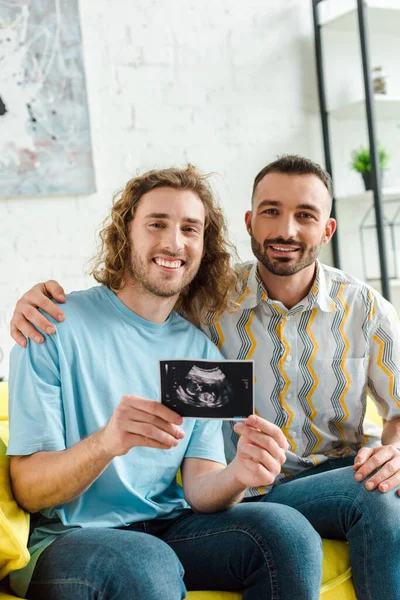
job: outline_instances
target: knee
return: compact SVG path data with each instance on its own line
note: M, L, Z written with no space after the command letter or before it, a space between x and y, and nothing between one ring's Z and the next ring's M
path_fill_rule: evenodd
M103 558L107 564L108 580L105 587L110 593L110 598L140 598L144 600L158 600L162 598L166 600L184 598L186 592L183 582L183 568L176 554L167 544L152 536L146 534L146 539L142 540L139 547L132 546L127 553L125 547L123 552Z
M292 507L270 503L264 504L266 510L271 510L263 535L267 537L269 548L272 549L276 570L291 581L282 582L282 576L280 576L281 586L293 586L296 591L293 597L310 599L319 597L319 593L322 577L322 568L323 554L321 537L308 520L298 511ZM274 525L271 529L271 516L274 520Z
M36 566L29 591L35 598L101 598L106 597L112 600L129 599L154 600L175 600L185 597L186 590L183 581L183 568L177 556L166 543L153 536L144 533L106 529L78 529L59 538L44 551Z
M322 542L320 536L307 519L298 511L291 507L279 504L260 502L256 504L247 504L248 510L243 516L243 524L251 528L254 533L253 541L262 548L266 548L276 562L286 564L285 569L292 566L297 569L296 564L300 568L306 558L308 562L318 573L321 569L323 555L322 550Z
M268 577L274 586L274 581L285 597L305 598L309 599L318 597L322 576L322 544L320 536L305 517L293 508L277 504L260 502L256 504L247 504L248 509L244 515L241 524L244 533L252 533L247 542L243 535L240 547L244 553L252 547L248 556L252 557L248 564L248 576L258 573L268 573Z
M396 491L391 491L383 493L379 489L367 490L364 482L356 482L359 487L358 493L354 499L353 507L355 513L360 512L362 516L372 522L381 524L380 525L384 530L386 526L391 529L400 527L400 513L399 508L400 499Z
M264 513L259 516L260 522L262 526L261 530L263 535L269 542L275 546L275 552L285 556L285 559L292 563L301 562L305 557L313 564L315 568L320 568L323 558L321 537L303 514L291 507L279 504L269 503L259 503L264 509Z

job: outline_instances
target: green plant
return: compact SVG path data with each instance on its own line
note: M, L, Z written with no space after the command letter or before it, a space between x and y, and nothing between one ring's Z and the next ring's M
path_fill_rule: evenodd
M367 173L371 172L370 152L368 147L361 146L361 147L357 149L352 151L352 161L351 165L352 169L360 173ZM380 167L382 171L386 170L387 166L390 156L386 149L379 145L378 151Z

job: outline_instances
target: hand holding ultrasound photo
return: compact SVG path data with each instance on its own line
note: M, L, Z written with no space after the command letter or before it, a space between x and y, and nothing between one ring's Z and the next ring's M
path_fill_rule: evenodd
M183 417L202 418L208 419L212 418L230 420L239 420L247 418L254 411L253 388L253 361L219 361L191 360L160 360L160 366L161 402L179 414Z

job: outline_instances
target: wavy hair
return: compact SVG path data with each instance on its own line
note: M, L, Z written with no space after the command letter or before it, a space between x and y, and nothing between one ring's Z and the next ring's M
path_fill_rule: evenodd
M137 206L145 193L160 187L168 187L180 190L189 190L197 194L203 203L205 209L204 254L198 271L192 282L183 289L174 308L197 326L203 323L210 324L210 314L216 319L222 312L235 308L230 299L230 292L237 284L237 277L231 266L231 255L236 256L235 247L228 241L226 223L223 213L214 196L208 181L210 175L200 173L194 166L189 164L186 169L172 168L153 170L133 178L127 183L124 189L115 195L111 212L104 222L100 235L100 244L98 252L94 257L90 272L98 283L103 284L117 294L125 285L130 261L130 251L129 224L134 218Z

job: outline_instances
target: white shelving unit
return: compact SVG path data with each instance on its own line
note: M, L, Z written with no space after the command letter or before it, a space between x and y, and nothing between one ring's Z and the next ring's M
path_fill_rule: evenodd
M336 178L336 187L342 191L336 198L336 209L339 226L338 237L343 269L360 278L367 278L360 235L363 220L369 208L374 206L374 191L361 191L357 193L345 193L346 187L352 184L350 178L347 186L346 171L349 167L351 150L364 144L367 127L366 103L364 95L364 80L359 79L359 70L363 68L360 51L361 47L358 17L357 0L325 0L318 3L318 21L329 57L321 75L325 93L325 108L328 112L332 141L336 130L338 133L337 144L330 144L336 151L337 168L333 163L333 173ZM400 144L388 144L382 132L396 129L396 121L400 124L400 60L398 67L392 52L400 53L400 0L366 0L365 15L368 23L367 54L371 54L370 69L381 64L388 75L388 94L374 94L373 101L376 132L375 139L388 149L391 156ZM400 279L394 278L391 240L387 238L386 226L385 233L387 258L388 282L396 308L400 313ZM380 291L381 281L372 277L379 274L379 246L375 237L368 247L367 264L371 266L368 283ZM390 215L393 211L387 203L400 199L400 187L382 189L384 212ZM391 162L392 176L397 171L395 162ZM398 257L399 239L396 252Z
M336 200L341 203L353 203L363 201L364 204L371 204L373 200L373 192L370 190L361 193L337 196ZM383 192L383 200L386 201L391 200L400 199L400 189L384 188L382 192Z
M378 120L400 119L400 97L393 97L385 95L378 95L374 95L375 113ZM363 98L335 107L329 108L331 117L339 119L356 119L365 120L365 100Z

